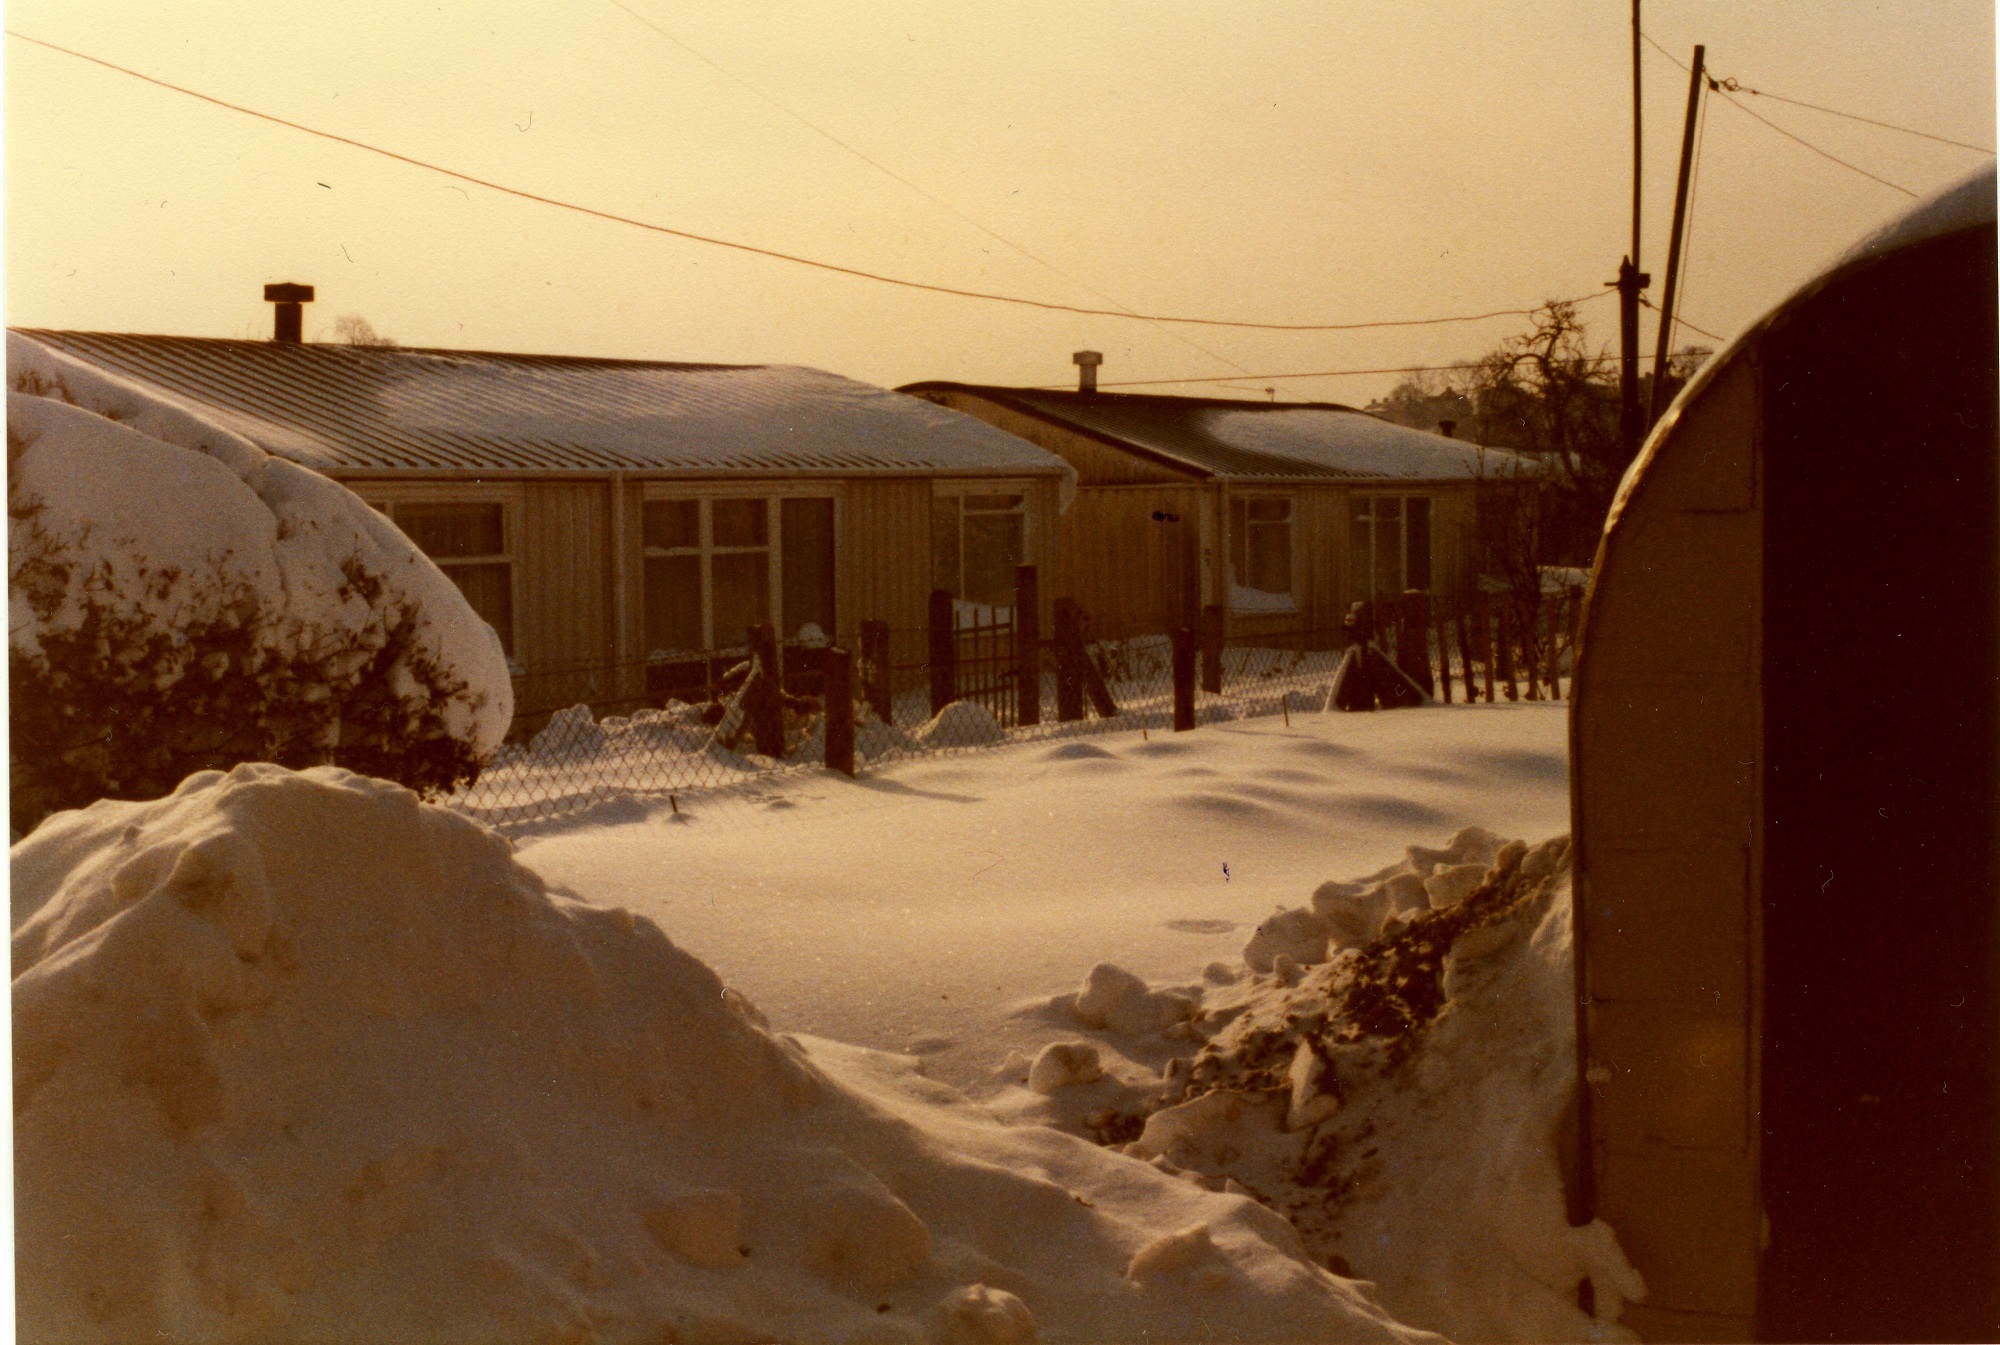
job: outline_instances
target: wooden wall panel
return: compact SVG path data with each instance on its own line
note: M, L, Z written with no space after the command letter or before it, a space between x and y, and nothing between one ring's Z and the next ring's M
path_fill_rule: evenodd
M516 654L531 673L545 668L610 661L613 657L608 483L601 481L532 481L524 484L516 557L517 571Z
M1679 412L1680 424L1629 485L1604 539L1588 601L1571 709L1577 944L1583 960L1584 1046L1591 1089L1590 1152L1598 1212L1612 1224L1651 1289L1648 1310L1701 1316L1712 1339L1749 1339L1759 1241L1757 1110L1763 727L1761 720L1762 526L1756 467L1756 369L1743 358ZM1679 1332L1681 1318L1665 1316L1651 1329Z
M861 621L883 618L897 631L921 631L926 619L931 579L931 481L922 478L886 480L855 479L844 483L839 522L836 601L839 638L857 649Z
M948 408L971 415L1060 456L1077 469L1080 484L1091 485L1181 482L1196 479L1198 474L1116 448L1094 438L998 404L973 394L953 391L930 394L928 398Z
M1185 589L1197 584L1201 487L1182 486L1082 487L1061 522L1061 562L1055 592L1075 599L1090 616L1096 630L1112 637L1169 631L1186 619L1185 605L1196 598ZM1178 523L1153 519L1155 512L1177 515Z

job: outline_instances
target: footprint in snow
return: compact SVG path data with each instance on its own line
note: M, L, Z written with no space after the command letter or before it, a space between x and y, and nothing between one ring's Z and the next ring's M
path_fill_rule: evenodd
M1219 919L1176 919L1164 922L1166 928L1180 932L1192 934L1211 935L1225 934L1237 928L1237 922Z

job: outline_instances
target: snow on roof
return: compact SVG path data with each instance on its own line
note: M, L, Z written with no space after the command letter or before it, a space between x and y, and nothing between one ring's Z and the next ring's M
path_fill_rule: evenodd
M1234 478L1324 478L1441 481L1472 479L1492 470L1495 453L1512 460L1511 454L1390 422L1356 409L1331 403L1271 404L1237 400L1140 394L1092 393L934 382L906 385L906 393L961 391L1081 429L1214 476Z
M489 471L874 472L935 472L947 474L1071 475L1063 460L974 418L823 371L793 366L739 366L22 329L19 334L133 381L249 439L271 453L328 473Z

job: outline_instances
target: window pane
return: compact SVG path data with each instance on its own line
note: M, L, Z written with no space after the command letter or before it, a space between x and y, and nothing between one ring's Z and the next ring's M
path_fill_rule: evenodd
M698 548L700 544L699 531L699 502L695 500L660 500L644 502L642 512L643 545L650 548Z
M712 560L713 610L715 646L719 649L734 649L748 645L748 627L769 621L769 552L741 552L715 555Z
M513 648L511 597L511 565L504 563L441 566L444 572L462 592L475 612L498 632L505 652L511 656Z
M688 555L647 557L644 566L645 639L647 654L699 651L704 647L701 624L700 556Z
M1249 520L1255 521L1284 521L1290 518L1290 500L1281 498L1259 498L1246 501Z
M401 504L394 509L394 520L405 534L432 559L504 555L503 505L493 504Z
M972 602L1000 606L1012 606L1016 569L1023 559L1024 518L1018 514L969 514L964 521L964 592L958 596Z
M965 510L990 512L1011 510L1021 508L1023 496L1016 494L999 494L997 495L971 495L963 497Z
M1291 589L1290 527L1288 523L1262 523L1252 522L1248 535L1249 587L1263 592L1289 594Z
M960 596L960 564L959 503L956 497L941 497L933 499L932 522L933 564L933 587Z
M712 544L717 547L768 546L768 513L764 499L719 499L712 502Z
M796 639L803 625L813 623L830 639L834 634L834 579L835 569L834 502L830 499L786 499L781 502L782 572L782 636Z
M1399 594L1403 591L1401 501L1399 497L1377 497L1374 501L1375 529L1375 588L1377 595L1385 597Z
M1407 583L1410 588L1429 591L1432 583L1431 530L1431 500L1425 497L1411 497L1406 502Z

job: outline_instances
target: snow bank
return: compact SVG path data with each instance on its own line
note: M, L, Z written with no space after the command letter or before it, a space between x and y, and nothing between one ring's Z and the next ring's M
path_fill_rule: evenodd
M1288 1218L1315 1259L1373 1282L1397 1318L1457 1339L1513 1341L1631 1339L1615 1323L1624 1302L1645 1292L1606 1225L1568 1226L1555 1139L1575 1086L1567 841L1529 848L1469 827L1440 849L1412 845L1403 861L1357 882L1325 884L1310 910L1285 911L1257 930L1245 952L1251 975L1215 965L1203 985L1178 990L1192 1017L1162 1037L1154 1023L1096 1017L1103 1039L1048 1046L1021 1087L1019 1056L1001 1067L1017 1084L993 1103L1000 1113L1091 1137L1214 1189L1248 1194ZM1117 1001L1136 1004L1163 993L1120 971ZM1587 1278L1594 1286L1597 1320L1576 1309L1576 1286ZM1188 1237L1172 1255L1197 1255L1199 1238Z
M550 892L492 832L395 786L325 766L300 773L252 764L189 777L170 798L57 814L12 852L18 1299L23 1336L48 1339L871 1340L1412 1339L1359 1289L1310 1263L1290 1226L1263 1207L1042 1127L1008 1128L901 1057L772 1035L755 1010L647 921Z
M32 678L46 725L101 682L119 688L118 723L142 733L140 696L179 690L166 721L225 712L188 699L236 674L259 685L266 701L247 712L238 699L223 729L256 735L267 753L307 735L332 752L365 720L378 735L409 740L440 736L462 743L471 763L496 751L513 715L511 683L498 637L472 610L452 582L387 520L342 486L283 459L161 397L10 332L8 338L10 653ZM83 727L101 729L111 711L88 706ZM112 790L141 788L137 779L113 779ZM365 715L351 701L359 692L372 700Z

